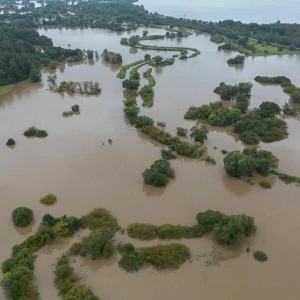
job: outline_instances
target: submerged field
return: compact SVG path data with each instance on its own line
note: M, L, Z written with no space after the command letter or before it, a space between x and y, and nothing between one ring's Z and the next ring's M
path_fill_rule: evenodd
M191 248L191 263L187 262L178 270L161 272L148 268L134 274L129 274L119 268L117 254L108 260L93 261L88 258L76 258L75 270L101 299L146 299L169 299L182 300L187 294L189 299L268 299L297 299L300 291L297 282L298 278L300 241L297 237L300 227L298 220L300 216L299 189L296 185L287 185L273 177L269 180L273 185L272 189L264 190L258 185L252 186L240 180L228 177L224 170L222 149L229 151L244 148L229 128L209 127L210 131L205 145L217 161L215 166L200 161L182 157L171 163L177 175L166 188L157 188L144 184L141 173L154 161L160 158L161 145L153 141L129 124L123 113L123 94L122 81L116 77L121 66L107 64L101 60L82 63L61 64L56 71L58 81L99 81L102 92L99 96L73 95L54 93L48 90L47 76L56 72L46 69L42 70L42 82L35 84L26 82L18 83L15 91L0 97L0 121L1 159L0 184L2 195L0 218L0 236L5 242L0 245L0 261L9 257L12 246L22 241L35 232L44 214L50 213L57 217L67 215L81 216L96 207L103 207L111 211L122 227L138 222L160 225L167 223L191 226L195 223L195 213L209 209L219 210L227 214L246 214L254 217L258 230L254 236L245 240L238 249L216 244L209 235L198 239L179 241ZM218 52L216 45L210 42L208 36L194 35L187 38L145 41L146 45L198 48L202 54L187 60L177 60L173 66L155 67L152 74L156 81L153 108L142 107L141 114L166 123L166 130L175 136L177 127L192 128L197 122L184 120L183 116L190 106L199 106L220 98L212 91L223 81L230 85L249 80L254 84L251 100L251 107L257 107L262 101L274 101L281 106L290 99L279 86L263 86L253 80L257 76L287 76L296 86L300 86L299 70L299 56L246 57L244 66L230 67L225 63L237 53ZM53 29L39 29L39 33L51 37L57 46L96 50L101 54L104 48L120 53L123 57L123 66L143 59L146 53L170 57L174 53L137 49L120 45L120 38L142 33L142 29L129 33L116 33L98 29ZM52 273L57 258L83 233L79 233L74 238L40 249L36 264L35 277L42 299L60 299L54 286ZM272 151L280 160L279 171L299 176L300 164L299 143L300 121L295 118L288 118L289 138L270 144L261 143L261 148ZM16 229L11 221L10 212L17 206L28 206L34 211L35 222L29 229ZM46 129L49 135L46 139L26 139L22 133L30 126ZM117 241L132 242L137 248L169 242L157 241L143 242L118 234ZM51 192L57 196L57 204L48 207L41 204L39 198ZM251 255L256 250L264 250L270 259L263 264L256 262ZM80 105L80 116L63 118L62 113L75 104ZM16 142L15 149L7 148L5 143L11 136ZM162 29L149 29L149 34L164 34ZM147 83L147 79L141 76L141 86ZM139 70L141 74L149 68L145 65ZM258 182L262 179L255 176L254 181ZM141 107L142 101L138 96L138 103ZM251 253L245 252L249 246Z

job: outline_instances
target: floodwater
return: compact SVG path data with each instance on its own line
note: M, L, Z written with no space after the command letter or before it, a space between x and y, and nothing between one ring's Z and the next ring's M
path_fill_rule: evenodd
M42 69L42 83L33 84L26 81L18 84L16 90L0 98L0 135L1 155L0 184L1 196L0 225L0 261L10 256L11 246L21 242L36 230L44 214L81 216L96 207L104 207L111 211L117 218L122 228L133 222L160 224L167 223L189 225L196 224L195 214L206 209L219 210L228 214L245 213L255 218L258 230L255 236L246 240L238 250L215 244L209 237L181 241L191 248L192 259L176 271L159 272L149 268L135 274L128 274L119 268L117 254L108 261L93 261L77 258L74 267L102 300L203 299L249 300L260 299L266 300L299 299L300 288L298 283L300 240L299 236L300 224L299 188L294 185L286 185L275 178L267 179L274 184L272 190L264 190L257 185L253 186L227 176L223 169L221 149L231 150L241 149L242 145L228 129L211 128L206 145L209 153L215 157L218 165L212 166L197 160L182 158L172 162L177 177L165 188L159 189L143 184L141 173L154 161L160 158L160 146L129 125L123 115L122 88L121 80L116 78L119 67L108 65L100 61L61 65L56 71L59 80L99 81L102 92L100 96L69 95L50 92L47 85L48 69ZM202 52L198 57L185 61L176 60L174 65L154 70L153 74L156 79L154 107L142 108L140 113L167 123L166 130L175 135L177 126L191 128L196 122L183 120L183 115L191 105L200 105L219 99L212 91L222 81L233 85L246 80L254 83L251 102L253 108L268 99L282 105L289 99L278 86L263 86L254 82L253 78L258 75L283 75L290 78L294 84L300 86L299 70L300 56L282 56L247 58L243 68L229 67L226 61L236 53L217 52L217 45L210 42L208 36L201 35L170 41L144 41L150 44L178 45L198 48ZM53 38L55 45L59 46L97 50L100 54L104 48L121 53L125 64L141 59L147 53L154 55L153 51L136 50L119 44L119 40L130 33L116 33L98 29L52 29L40 29L39 33ZM55 261L82 233L78 233L76 237L55 245L44 247L39 253L36 263L36 279L42 299L60 299L52 283L52 273ZM299 142L300 122L294 118L288 118L290 138L271 144L261 144L262 148L270 150L280 159L279 171L299 176L300 164ZM11 211L20 205L32 208L35 215L35 225L23 230L16 229L11 222ZM44 139L27 139L22 135L25 129L33 125L48 131L49 136ZM220 254L226 259L217 266L206 267L202 255ZM57 205L46 207L39 203L40 196L53 192L58 198ZM253 259L252 252L258 249L265 251L270 259L262 264ZM116 241L129 241L139 247L157 244L161 241L141 242L118 235ZM75 104L79 104L81 113L68 118L61 114ZM16 140L15 150L8 148L5 143L10 136ZM149 29L149 34L162 33L160 29ZM163 57L169 57L174 53L160 52ZM142 34L140 29L130 34ZM113 140L113 145L108 144L109 137ZM250 247L251 253L246 253L246 247Z
M241 21L245 23L274 23L279 20L283 23L300 23L299 11L300 9L300 4L299 0L288 0L284 1L278 0L267 0L263 1L255 0L251 1L235 0L226 1L226 0L184 0L139 0L135 5L143 5L146 10L169 16L180 18L197 19L217 22L221 20L226 20L231 19L237 21Z

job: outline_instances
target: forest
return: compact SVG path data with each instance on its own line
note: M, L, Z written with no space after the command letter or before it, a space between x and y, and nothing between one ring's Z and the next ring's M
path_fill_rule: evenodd
M246 42L249 38L255 39L259 42L286 46L295 49L300 48L300 24L283 24L279 22L272 24L247 24L230 20L211 22L162 16L156 13L150 13L141 5L132 5L130 0L108 1L101 3L91 0L84 2L79 1L76 5L60 1L46 0L41 7L34 8L30 5L26 5L14 14L8 14L5 8L12 7L16 2L7 0L5 3L4 14L0 15L0 86L18 82L30 78L35 82L40 80L39 65L49 66L49 60L61 60L72 56L77 61L82 55L79 49L71 50L53 48L51 39L44 36L39 36L35 29L40 25L55 26L81 27L104 28L116 31L130 30L142 25L147 26L165 26L191 29L201 33L223 36L237 43L241 43L241 36ZM40 47L45 48L45 52L41 55Z

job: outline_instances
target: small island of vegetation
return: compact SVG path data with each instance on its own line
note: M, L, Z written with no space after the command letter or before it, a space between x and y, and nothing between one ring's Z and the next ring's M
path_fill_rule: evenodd
M30 127L24 132L24 136L29 137L31 137L44 138L48 136L48 134L45 130L41 130L33 126L34 127Z

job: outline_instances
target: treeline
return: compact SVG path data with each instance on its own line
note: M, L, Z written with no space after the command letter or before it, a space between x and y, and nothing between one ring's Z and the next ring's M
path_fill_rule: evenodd
M36 54L37 52L34 45L45 46L45 47L52 46L52 41L44 36L40 36L35 30L19 27L18 24L11 26L7 24L0 23L0 41L1 39L0 48L0 86L18 82L26 79L31 75L38 71L39 60Z
M122 24L127 23L126 27L130 28L142 24L148 26L153 24L158 25L165 25L173 27L180 27L195 30L213 35L219 35L224 36L232 40L238 40L240 36L247 38L252 38L269 43L273 43L281 45L300 47L300 24L285 24L278 22L270 24L255 24L257 23L245 24L238 21L228 20L216 22L212 22L163 16L156 13L150 13L142 6L128 4L133 1L124 1L99 3L92 1L84 2L80 2L76 5L68 5L60 1L49 1L46 6L30 10L32 14L32 18L38 23L42 19L43 24L48 25L56 25L76 27L81 26L103 28L114 30L127 30Z
M10 24L2 23L0 17L0 86L14 83L25 80L29 78L34 82L40 81L41 77L39 67L42 66L53 68L57 67L57 61L63 61L67 58L73 61L78 61L84 58L83 52L79 49L66 49L59 47L54 47L51 39L45 36L40 36L36 30L34 29L35 23L25 18L20 17L19 19L17 14L12 19Z

